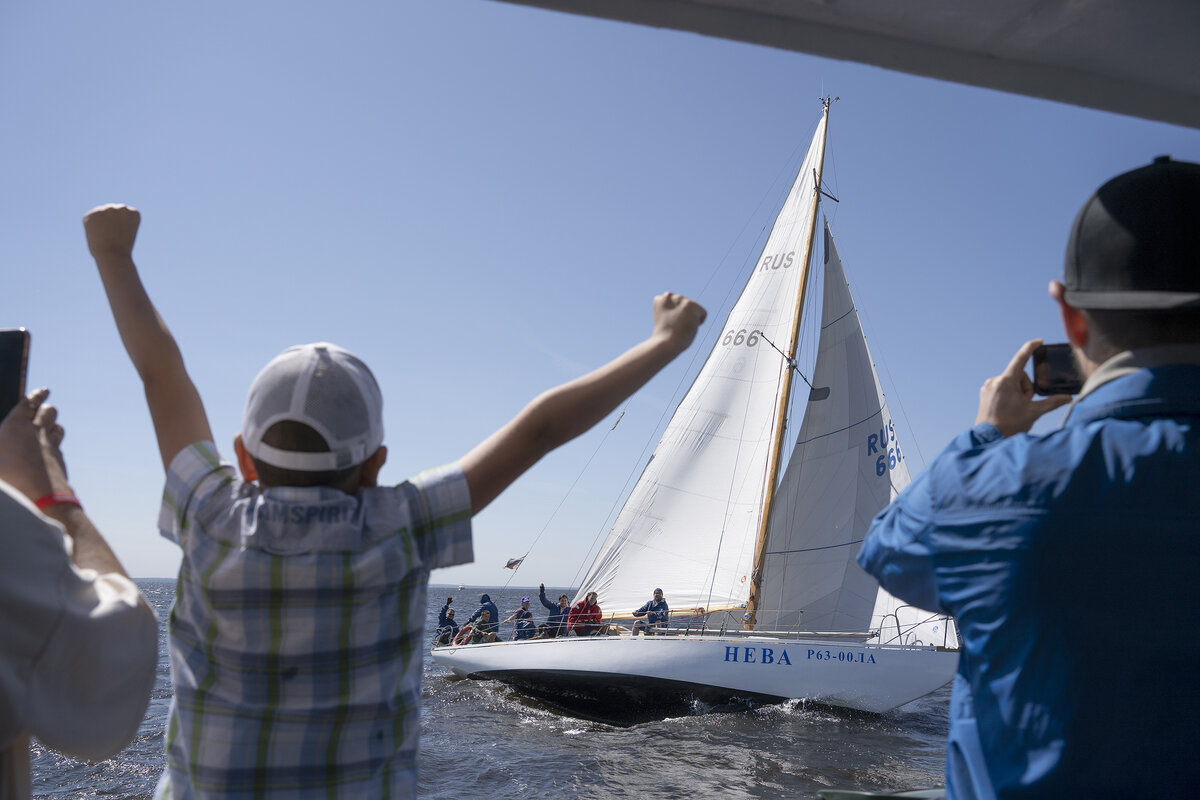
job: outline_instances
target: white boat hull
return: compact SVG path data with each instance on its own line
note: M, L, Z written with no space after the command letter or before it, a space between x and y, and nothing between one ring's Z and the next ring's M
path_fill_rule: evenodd
M959 653L927 647L881 646L826 639L803 639L762 636L671 635L650 637L610 636L524 641L434 648L433 659L460 677L501 680L543 696L564 695L578 702L596 704L600 714L608 703L668 703L686 696L717 703L739 698L768 703L797 698L823 704L872 712L885 712L938 689L953 677Z

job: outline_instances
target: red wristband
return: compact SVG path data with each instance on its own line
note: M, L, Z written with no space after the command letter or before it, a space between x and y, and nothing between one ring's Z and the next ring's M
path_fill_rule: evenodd
M59 504L69 504L81 508L81 504L77 497L72 493L68 492L52 492L34 500L34 505L40 510L44 510L51 506Z

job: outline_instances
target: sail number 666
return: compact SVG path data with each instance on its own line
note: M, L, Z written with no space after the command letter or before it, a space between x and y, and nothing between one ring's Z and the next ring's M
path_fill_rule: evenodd
M760 330L747 331L746 329L737 330L729 329L721 342L722 346L738 346L744 344L749 347L756 346L759 340Z
M877 476L881 476L890 470L894 470L902 459L900 449L897 445L896 447L888 448L886 452L879 455L876 462L876 470Z

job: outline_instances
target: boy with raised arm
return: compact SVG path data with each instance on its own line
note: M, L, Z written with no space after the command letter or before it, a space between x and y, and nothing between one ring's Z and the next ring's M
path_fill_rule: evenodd
M167 738L167 763L159 796L187 797L244 794L260 797L410 797L415 795L423 628L429 571L472 560L470 518L548 452L592 427L690 344L706 312L681 295L663 294L654 300L654 330L651 336L599 370L544 393L455 464L429 471L391 488L376 485L385 458L380 391L368 367L348 351L326 343L292 347L268 363L252 384L234 449L242 477L218 457L204 409L173 338L144 291L131 254L141 216L131 207L108 204L84 216L85 229L124 347L143 382L167 477L159 528L184 551L176 600L170 623L170 649L175 690Z

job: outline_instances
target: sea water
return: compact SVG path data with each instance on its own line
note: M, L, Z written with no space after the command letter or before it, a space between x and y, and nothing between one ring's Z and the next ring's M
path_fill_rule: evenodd
M942 784L949 688L879 716L813 706L798 701L752 709L714 711L697 704L689 714L623 728L571 717L496 682L459 679L432 661L427 650L423 666L420 796L442 800L466 798L688 798L712 796L724 798L813 798L819 789L832 787L877 790L926 788ZM163 742L171 693L165 627L174 592L174 581L138 580L138 584L160 617L159 671L144 722L128 749L109 760L94 765L67 757L33 742L34 797L72 798L83 797L149 798L164 765ZM433 586L429 590L427 633L432 635L440 606L451 595L460 623L476 610L481 592L490 593L504 619L518 608L521 595L532 596L535 621L545 620L534 589ZM501 628L504 638L511 638L511 623ZM564 590L556 587L546 590L552 598Z

